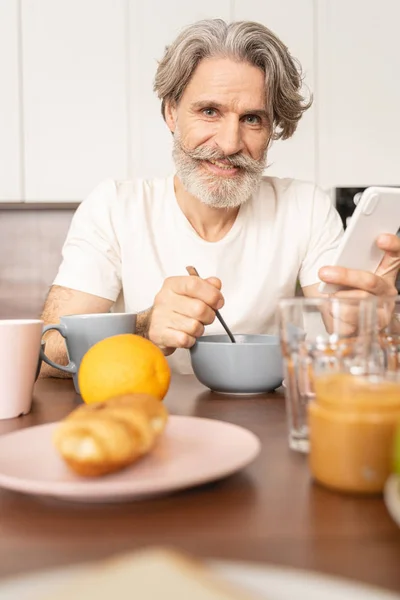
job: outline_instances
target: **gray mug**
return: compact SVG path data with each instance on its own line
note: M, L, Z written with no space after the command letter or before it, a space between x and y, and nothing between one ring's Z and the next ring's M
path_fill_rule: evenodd
M42 358L40 350L39 349L39 354L37 368L35 378L35 382L36 382L39 376L42 364ZM41 340L41 350L42 348L44 352L45 350L46 342L43 340Z
M41 347L40 354L41 359L54 368L64 371L73 375L73 379L76 392L80 394L78 383L78 373L81 361L86 352L96 343L106 338L121 334L131 333L135 333L136 327L136 314L130 313L107 313L103 314L94 314L61 316L59 324L46 325L43 329L42 335L50 330L56 330L64 337L67 349L69 359L69 363L65 366L56 363L46 356L43 346Z

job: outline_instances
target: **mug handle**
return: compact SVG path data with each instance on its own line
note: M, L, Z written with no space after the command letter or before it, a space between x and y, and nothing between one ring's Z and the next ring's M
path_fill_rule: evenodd
M64 371L73 375L77 373L77 369L76 364L72 361L70 359L68 365L61 365L52 361L50 358L48 358L42 346L41 345L40 352L40 356L42 360L54 368ZM67 335L67 331L65 325L61 324L52 324L44 327L42 331L42 338L45 333L50 330L56 330L66 339Z

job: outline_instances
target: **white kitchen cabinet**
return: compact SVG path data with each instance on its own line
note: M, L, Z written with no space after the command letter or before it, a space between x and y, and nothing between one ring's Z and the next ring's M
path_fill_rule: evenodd
M220 18L229 21L231 17L230 8L230 0L204 0L199 4L193 3L183 0L148 0L144 2L130 0L129 6L130 42L130 66L129 105L131 109L130 122L130 155L131 175L137 177L163 177L173 170L171 135L161 115L161 104L153 90L153 82L157 67L157 62L163 55L165 46L171 43L182 28L200 19L209 18Z
M301 64L304 76L305 93L314 91L314 0L238 0L233 0L233 20L250 20L260 22L273 31L288 47L290 52ZM316 181L315 158L315 109L313 105L303 116L293 137L288 140L274 142L268 156L268 165L267 174L284 177L292 177L312 181Z
M26 197L27 201L80 201L97 184L108 177L119 178L127 177L128 137L127 75L127 2L123 0L21 0L23 55L22 59Z
M318 161L319 177L324 186L339 186L362 187L374 184L400 185L400 122L399 118L400 96L400 62L399 39L400 3L396 0L378 0L367 2L363 0L317 0L316 5L317 11L318 67L317 74L319 91L318 100Z
M21 159L21 138L19 69L19 32L18 25L19 19L18 4L17 0L0 1L0 68L1 80L0 103L0 202L21 201L23 192L22 186L23 166Z

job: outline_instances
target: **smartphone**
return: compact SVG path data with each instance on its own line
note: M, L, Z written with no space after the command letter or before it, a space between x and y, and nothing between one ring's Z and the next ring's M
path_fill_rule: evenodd
M338 247L336 255L331 265L375 273L385 253L376 246L376 238L383 233L397 234L400 226L400 188L374 187L369 187L363 193L355 209ZM346 287L322 282L319 286L319 292L326 294L332 294Z

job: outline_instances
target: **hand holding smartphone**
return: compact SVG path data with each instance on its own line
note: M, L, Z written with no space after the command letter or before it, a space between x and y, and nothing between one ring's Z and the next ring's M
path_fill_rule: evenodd
M334 259L330 266L340 266L350 269L361 270L375 273L385 252L377 247L376 242L379 235L385 233L396 234L400 226L400 188L370 187L364 191L359 201L341 240ZM323 282L319 286L319 292L326 294L332 294L346 287Z

